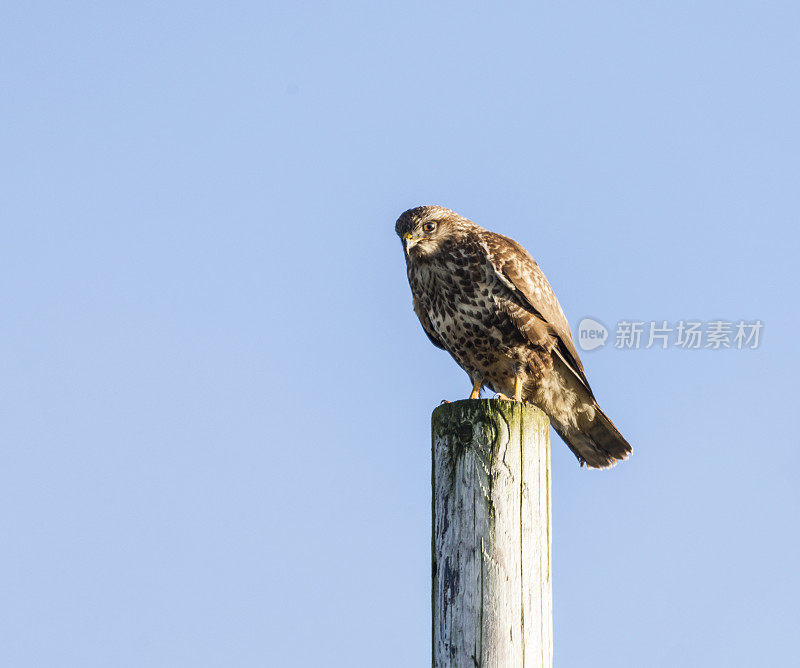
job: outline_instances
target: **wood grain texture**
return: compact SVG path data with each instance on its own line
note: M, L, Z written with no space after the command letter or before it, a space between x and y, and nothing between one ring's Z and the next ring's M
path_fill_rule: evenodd
M432 413L433 447L433 522L432 645L434 666L475 666L503 668L521 666L550 668L552 664L552 597L550 559L550 465L549 420L538 408L504 400L465 400L442 405Z

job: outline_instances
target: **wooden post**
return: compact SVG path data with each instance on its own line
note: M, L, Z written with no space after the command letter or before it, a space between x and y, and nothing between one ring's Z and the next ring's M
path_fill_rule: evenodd
M550 468L549 419L538 408L505 400L464 400L438 406L432 414L433 556L432 604L433 608L432 646L434 667L552 668L552 599L550 557Z

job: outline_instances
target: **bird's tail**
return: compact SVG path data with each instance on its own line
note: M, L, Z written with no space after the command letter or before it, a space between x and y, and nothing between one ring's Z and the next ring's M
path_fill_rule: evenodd
M554 428L580 461L581 465L585 464L593 468L606 468L621 460L626 459L632 451L631 447L604 412L600 408L583 374L577 371L559 353L551 357L553 363L552 372L530 387L527 396L548 415Z
M592 397L591 402L591 409L581 411L578 416L576 424L564 424L552 419L552 423L556 431L570 448L581 463L593 468L608 468L618 461L626 459L632 451L631 446L621 434Z

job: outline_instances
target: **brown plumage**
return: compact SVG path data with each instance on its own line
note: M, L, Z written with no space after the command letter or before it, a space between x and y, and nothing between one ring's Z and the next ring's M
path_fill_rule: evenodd
M627 457L632 449L597 404L572 339L568 322L544 274L523 247L511 239L489 231L441 206L421 206L402 213L395 228L404 244L409 282L412 290L414 310L433 345L446 350L469 375L475 397L480 386L538 405L550 418L552 425L582 463L601 469Z

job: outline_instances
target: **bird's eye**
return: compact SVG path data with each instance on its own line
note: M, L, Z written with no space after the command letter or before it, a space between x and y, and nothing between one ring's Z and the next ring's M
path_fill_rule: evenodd
M424 224L422 228L425 233L431 233L435 230L437 226L435 222L429 222Z

